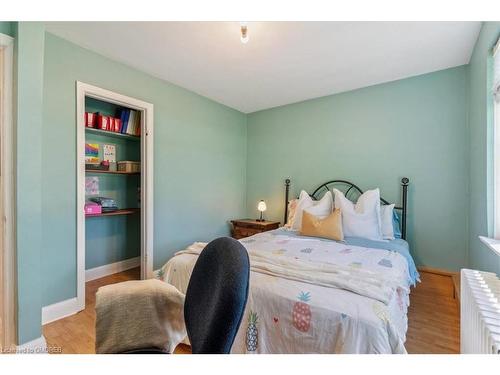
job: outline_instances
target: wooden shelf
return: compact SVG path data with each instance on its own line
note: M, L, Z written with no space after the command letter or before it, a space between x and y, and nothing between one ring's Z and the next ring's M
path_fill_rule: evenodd
M139 208L131 208L127 209L121 209L111 212L107 212L99 214L85 214L86 218L93 217L115 216L124 215L128 215L133 214L139 212Z
M88 133L105 136L113 137L113 138L129 140L133 141L137 141L137 142L141 140L141 137L132 135L113 132L104 130L86 127L85 126L85 131Z
M86 169L85 172L91 174L106 174L125 175L138 175L141 173L139 172L128 172L118 171L100 170Z

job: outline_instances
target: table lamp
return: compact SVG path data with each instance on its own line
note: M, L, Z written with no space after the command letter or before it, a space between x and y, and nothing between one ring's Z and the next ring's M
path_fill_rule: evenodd
M260 210L260 219L258 219L256 220L262 222L266 220L263 219L263 213L267 208L266 204L263 199L258 203L258 207L257 208L259 212Z

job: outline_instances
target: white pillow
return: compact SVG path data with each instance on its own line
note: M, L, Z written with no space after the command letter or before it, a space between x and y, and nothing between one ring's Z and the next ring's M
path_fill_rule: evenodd
M360 237L375 240L382 240L380 213L380 194L379 189L369 190L362 194L358 199L357 203L353 204L350 200L346 198L342 192L336 189L333 189L335 197L335 208L340 208L342 215L342 221L344 236Z
M333 200L331 192L329 191L318 201L314 201L309 195L306 191L302 190L300 194L292 224L292 230L300 230L302 223L302 215L304 210L320 218L325 218L331 214L333 207Z
M395 205L393 204L388 205L380 205L381 230L383 239L391 240L395 239L394 233L393 220L393 213Z

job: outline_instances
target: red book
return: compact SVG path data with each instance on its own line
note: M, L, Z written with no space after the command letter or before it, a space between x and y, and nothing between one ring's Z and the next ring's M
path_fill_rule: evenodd
M102 130L109 130L109 116L99 115L98 114L97 119L98 128Z
M95 113L85 112L85 126L87 127L94 128L95 126L96 121L96 117Z

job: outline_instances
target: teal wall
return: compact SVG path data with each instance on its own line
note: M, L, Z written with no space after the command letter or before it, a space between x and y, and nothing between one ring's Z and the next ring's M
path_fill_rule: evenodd
M76 170L75 80L81 81L154 103L154 235L154 268L160 267L177 250L197 240L206 241L229 233L227 220L245 215L246 151L246 115L203 97L108 59L47 33L45 43L43 137L43 150L42 167L44 172L42 201L43 213L43 255L42 264L43 286L43 306L74 297L76 293Z
M491 49L500 35L500 22L484 22L469 65L469 110L468 114L469 132L470 165L469 250L469 262L471 268L491 271L500 274L500 259L478 240L478 235L493 235L493 126L492 67L492 56Z
M140 256L140 214L127 215L104 217L95 217L86 219L86 238L85 269L91 269L97 267Z
M248 115L247 214L256 218L258 201L263 198L268 204L267 218L283 221L284 179L289 176L292 181L292 193L297 195L302 188L310 191L321 183L334 178L350 180L364 189L380 187L383 197L391 201L400 202L400 178L406 175L410 180L408 233L412 254L418 264L454 270L467 265L467 237L466 228L468 169L466 129L467 66L451 69L276 108Z
M41 265L42 255L42 193L41 188L42 176L42 102L44 55L44 26L39 23L24 22L14 25L14 34L16 39L15 50L15 103L16 123L15 127L16 175L17 190L16 195L17 286L18 334L18 342L22 343L30 341L41 336L41 319L43 272Z
M15 30L15 23L7 21L0 21L0 33L2 34L6 34L10 36L14 36Z

